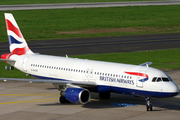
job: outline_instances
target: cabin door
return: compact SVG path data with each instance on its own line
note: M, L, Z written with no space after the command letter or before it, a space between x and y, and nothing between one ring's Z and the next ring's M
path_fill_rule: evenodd
M138 75L137 76L136 82L136 86L139 87L143 88L144 79L146 78L145 74L146 76L146 71L139 71Z
M29 58L27 57L26 56L23 60L23 64L22 68L23 66L23 71L27 72L27 62Z
M89 73L89 77L92 78L93 78L93 71L95 70L91 69Z

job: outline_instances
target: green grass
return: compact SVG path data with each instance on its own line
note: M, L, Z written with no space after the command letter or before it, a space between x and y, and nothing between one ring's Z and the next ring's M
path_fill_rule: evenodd
M139 52L120 53L116 53L100 54L87 55L69 56L71 57L75 57L84 59L88 59L102 61L115 62L119 63L134 64L138 65L142 63L150 61L151 62L153 62L154 63L150 66L156 68L163 70L178 69L180 68L180 49L172 49L170 50L157 50L146 52L145 51ZM12 71L8 71L4 69L4 66L8 64L4 63L6 62L0 61L0 77L4 77L21 78L32 78L29 76L27 77L26 74L21 72L16 69Z
M1 0L0 5L9 5L24 4L42 4L57 3L81 3L96 2L114 2L129 1L148 1L146 0ZM157 1L155 0L147 0L150 1Z
M4 62L5 61L0 61L0 77L13 78L34 78L30 76L26 76L26 74L20 71L15 68L14 70L5 70L5 66L8 65L8 66L10 65Z
M0 11L0 42L4 42L7 41L7 36L4 19L4 13L9 12L13 14L26 40L57 39L79 38L92 37L118 36L129 35L155 34L164 33L180 33L180 5L172 5L170 6L145 6L123 7L101 8L90 8L66 9L44 10L32 10L10 11ZM117 31L113 32L111 31L107 32L95 33L84 33L60 34L60 32L65 31L67 32L72 31L81 31L91 30L89 31L98 30L111 29L113 28L119 28L126 29L123 31Z
M152 62L154 63L150 66L163 70L178 69L180 68L180 49L172 49L168 50L153 50L148 52L144 51L136 52L116 53L99 54L87 55L81 55L73 56L73 57L85 59L91 59L95 60L104 61L120 63L130 64L134 64L138 65L143 63L146 62Z

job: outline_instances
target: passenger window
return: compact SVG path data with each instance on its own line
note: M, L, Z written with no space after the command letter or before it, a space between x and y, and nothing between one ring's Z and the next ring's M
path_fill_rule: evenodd
M154 77L152 80L152 82L155 82L157 78L158 77Z

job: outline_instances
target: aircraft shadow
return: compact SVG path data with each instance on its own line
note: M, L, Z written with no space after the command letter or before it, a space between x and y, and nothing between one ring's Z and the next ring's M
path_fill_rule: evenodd
M43 104L37 104L40 106L57 106L55 105L64 106L80 106L86 108L95 109L99 109L114 108L114 106L111 106L110 103L122 103L133 104L138 105L133 107L139 107L137 106L143 105L145 109L146 105L146 100L145 102L144 98L136 97L125 95L116 94L112 94L110 99L99 99L98 95L97 93L93 93L91 96L91 99L89 103L83 105L81 104L75 104L69 103L63 104L56 102L57 103ZM170 98L164 99L160 98L160 99L153 98L151 102L152 102L153 107L153 111L159 111L172 110L176 110L180 111L180 98ZM125 107L123 106L115 106L118 107Z

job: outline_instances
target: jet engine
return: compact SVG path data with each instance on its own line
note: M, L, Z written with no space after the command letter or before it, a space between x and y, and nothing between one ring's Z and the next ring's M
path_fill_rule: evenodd
M85 104L89 102L90 98L90 93L87 89L81 88L67 88L66 91L62 91L61 93L61 97L65 97L65 99L73 103L78 103Z

